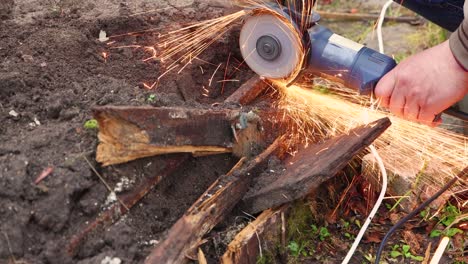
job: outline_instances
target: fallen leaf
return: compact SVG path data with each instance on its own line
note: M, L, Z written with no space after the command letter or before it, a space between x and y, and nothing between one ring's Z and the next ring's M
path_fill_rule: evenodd
M380 243L382 241L381 237L382 237L380 233L378 232L370 232L366 237L365 243Z
M48 167L41 172L41 173L36 179L34 183L37 185L38 184L51 174L53 172L54 168L50 166L51 167Z
M421 250L421 246L419 242L423 240L422 238L411 231L407 230L403 231L403 237L406 243L410 246L411 252L412 254L417 255L419 254Z

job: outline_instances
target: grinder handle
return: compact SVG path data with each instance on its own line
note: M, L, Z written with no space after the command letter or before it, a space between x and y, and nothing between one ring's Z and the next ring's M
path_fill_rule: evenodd
M362 95L369 95L374 91L379 81L387 74L397 66L396 61L392 58L364 46L358 53L350 72L345 81L348 86L352 88L357 88Z
M335 34L326 27L319 25L315 25L308 30L307 41L310 45L309 52L308 66L306 71L315 75L328 79L337 81L350 88L357 90L363 95L368 95L372 93L380 79L397 66L395 60L389 57L355 42Z

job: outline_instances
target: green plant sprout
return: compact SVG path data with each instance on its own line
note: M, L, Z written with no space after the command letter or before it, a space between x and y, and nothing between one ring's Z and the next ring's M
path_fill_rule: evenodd
M97 120L95 119L91 119L87 121L84 124L84 128L87 130L95 130L99 128L99 125Z
M393 246L392 250L390 253L391 258L393 258L395 259L399 257L402 257L406 259L409 259L417 261L423 261L424 259L424 257L420 256L414 256L410 251L410 246L405 244L401 246L397 244L398 245Z

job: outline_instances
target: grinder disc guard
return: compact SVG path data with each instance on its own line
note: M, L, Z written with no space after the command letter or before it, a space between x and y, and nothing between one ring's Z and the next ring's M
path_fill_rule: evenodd
M260 76L269 79L281 80L289 82L295 79L300 72L305 56L302 39L295 25L289 21L287 17L270 10L263 10L259 11L255 11L245 22L241 31L240 40L240 45L243 58L249 67Z

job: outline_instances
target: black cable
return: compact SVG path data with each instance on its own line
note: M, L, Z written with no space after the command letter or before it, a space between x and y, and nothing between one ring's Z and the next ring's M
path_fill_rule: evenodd
M378 250L376 257L375 264L379 264L385 246L388 240L393 233L409 220L419 213L435 200L443 194L457 182L459 178L465 178L468 174L468 166L456 177L450 181L438 192L423 203L413 211L401 220L390 229L383 239Z

